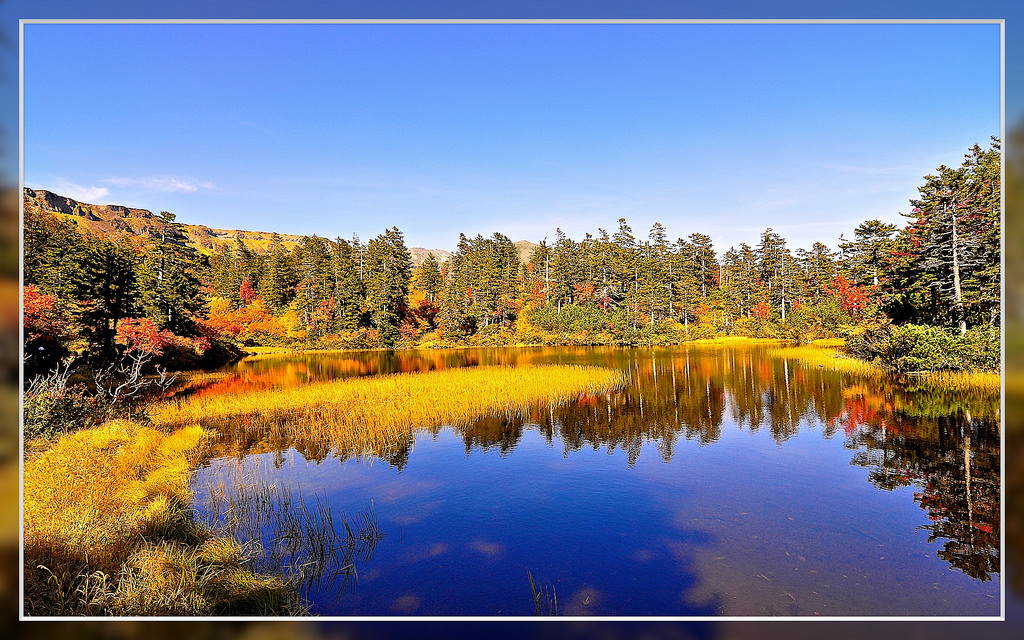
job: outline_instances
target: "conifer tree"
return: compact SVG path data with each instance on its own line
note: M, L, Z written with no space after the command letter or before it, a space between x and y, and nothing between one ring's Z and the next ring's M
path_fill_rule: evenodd
M287 306L294 297L297 281L292 259L288 251L283 245L282 237L278 233L274 233L271 237L268 253L265 259L265 265L263 277L258 286L259 293L270 309L278 310Z
M787 305L793 293L792 280L793 276L789 251L783 238L769 228L761 234L761 242L757 250L758 267L761 279L766 283L768 294L771 304L779 309L782 321L785 322ZM787 267L791 269L787 275Z
M537 292L543 299L546 304L551 302L551 248L547 243L546 236L533 250L529 258L529 263L531 270L532 291Z
M619 228L613 237L614 251L613 269L616 288L623 299L629 312L630 323L635 327L638 310L639 288L639 254L637 244L631 229L626 222L625 217L618 220Z
M689 247L694 279L700 288L702 297L708 297L710 291L717 286L718 265L711 238L704 234L694 233L689 236Z
M42 293L53 296L59 305L65 303L73 298L87 250L86 242L72 224L34 206L30 206L27 200L24 209L23 240L23 265L24 281L26 285L37 285Z
M565 304L572 304L574 300L575 285L583 283L583 266L580 259L579 246L559 228L556 231L556 242L552 248L550 266L550 281L551 303L557 305L559 309Z
M973 213L972 220L972 231L976 236L976 246L978 267L968 277L967 286L978 293L967 301L968 311L974 311L979 324L987 322L990 326L996 326L1002 313L1001 286L1001 177L1000 173L1001 157L1001 144L998 138L992 136L989 148L984 150L977 143L968 151L964 165L968 178L968 186Z
M424 260L413 272L412 278L414 287L422 293L426 299L433 303L439 300L438 297L442 289L443 282L439 263L431 251Z
M855 240L850 241L840 235L840 245L841 257L847 277L857 285L878 287L885 279L885 268L894 245L894 238L897 231L896 225L884 223L877 219L863 222L854 231Z
M298 275L299 280L292 305L298 313L300 320L313 337L328 333L334 322L333 288L335 283L333 266L330 251L325 241L315 235L311 237L303 237L295 252L299 268Z
M104 239L90 239L82 269L75 284L75 297L83 302L83 318L94 350L92 355L105 360L113 353L113 341L120 319L134 315L137 311L138 291L135 258L132 248Z
M832 281L835 275L835 265L832 253L826 245L820 242L815 242L810 250L798 249L798 254L802 268L806 276L805 286L802 291L804 295L817 301L823 296L828 286Z
M334 242L332 250L332 261L333 283L332 291L335 307L335 330L353 330L357 328L359 323L364 293L362 284L359 280L352 245L338 236Z
M393 227L369 242L366 249L365 266L365 277L366 295L364 307L373 325L380 334L383 344L392 346L398 338L397 327L402 318L402 313L406 304L412 268L411 256L404 242L404 237L397 227Z
M158 216L163 225L154 235L154 245L146 250L139 271L139 287L142 294L142 305L147 315L154 320L160 329L167 329L179 335L186 335L193 332L193 319L203 313L205 305L200 295L201 281L200 275L204 269L201 255L190 245L181 225L173 213L163 211Z
M919 198L911 200L913 221L909 226L911 246L924 272L928 275L939 314L962 333L966 333L969 323L993 323L1000 312L995 283L998 279L999 197L999 141L994 138L987 152L975 145L966 156L965 162L958 168L940 166L935 174L925 175L925 184L919 188ZM974 318L969 318L968 311L974 311Z
M488 270L492 285L493 296L489 310L497 321L502 324L514 319L514 315L517 308L517 293L519 289L519 276L522 266L518 251L512 241L506 236L500 233L495 233L490 240L490 251L491 261Z
M644 246L640 292L647 308L647 313L651 324L670 315L671 283L669 278L670 264L670 250L665 229L659 222L655 222L650 231L648 239Z

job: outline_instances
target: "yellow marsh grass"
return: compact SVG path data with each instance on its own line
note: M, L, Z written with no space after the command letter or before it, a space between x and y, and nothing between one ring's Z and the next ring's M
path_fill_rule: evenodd
M881 376L887 373L884 368L842 353L843 341L834 339L817 341L808 345L770 350L771 357L797 359L809 366L822 366L828 369L868 376ZM1000 376L998 372L975 371L937 371L905 376L905 380L916 385L931 386L941 390L962 392L973 391L998 394L1000 390Z
M830 370L846 372L863 375L880 375L885 372L882 368L867 362L849 356L841 352L841 346L830 342L823 345L813 344L773 349L769 351L769 356L777 358L784 358L800 360L805 366L822 366Z
M302 438L325 438L340 449L353 451L378 451L408 434L414 427L465 424L486 415L522 415L538 403L563 404L585 394L598 394L624 385L624 374L613 369L560 365L532 367L488 367L449 369L424 373L409 373L315 383L298 387L255 392L238 395L192 397L160 404L151 409L150 414L155 423L173 426L195 423L222 425L263 433L277 433L282 429Z
M105 567L124 558L139 537L172 524L175 502L187 504L191 498L189 479L194 455L204 434L199 426L184 427L169 435L119 419L94 429L85 430L62 437L48 450L27 463L24 470L25 555L38 551L43 555L88 557L91 563Z
M722 337L699 339L681 342L681 346L707 346L726 345L749 344L779 344L785 341L773 338L755 338L743 336L722 336Z
M185 426L170 435L126 421L112 421L99 427L66 435L24 466L25 609L29 615L192 615L243 613L285 613L294 610L296 598L291 588L277 578L258 576L243 566L246 553L232 540L213 537L191 517L189 479L206 433L197 426Z
M969 391L981 391L994 394L1000 394L1000 376L999 372L979 371L938 371L921 374L913 377L920 378L923 383L947 390L964 392Z

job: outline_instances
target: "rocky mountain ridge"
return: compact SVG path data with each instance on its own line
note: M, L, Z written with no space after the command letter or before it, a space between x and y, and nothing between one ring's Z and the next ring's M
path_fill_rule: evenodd
M157 238L167 225L159 216L148 210L128 207L121 205L100 205L81 202L49 191L24 187L23 198L26 211L33 207L59 216L74 223L80 231L106 236L131 236L145 238ZM268 252L274 232L242 230L222 230L200 225L182 224L183 230L189 241L199 252L209 255L228 245L232 245L239 236L250 250L261 253ZM431 252L440 263L448 260L452 254L448 250L410 247L409 251L414 265L420 265ZM300 235L279 233L284 247L291 249L303 239ZM527 246L524 261L535 244L527 241L516 242L521 254Z

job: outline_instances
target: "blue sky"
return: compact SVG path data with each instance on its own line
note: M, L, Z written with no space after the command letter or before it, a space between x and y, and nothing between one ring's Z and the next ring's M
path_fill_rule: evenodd
M503 232L514 240L552 238L558 226L576 239L625 217L639 237L659 220L674 238L696 232L709 233L720 251L741 242L756 243L761 230L771 225L798 248L819 240L833 246L859 222L874 217L898 223L923 175L941 163L958 164L968 146L999 133L999 29L997 25L264 25L32 25L25 26L25 184L92 201L173 211L183 222L295 233L370 237L395 224L413 246L452 249L459 234Z

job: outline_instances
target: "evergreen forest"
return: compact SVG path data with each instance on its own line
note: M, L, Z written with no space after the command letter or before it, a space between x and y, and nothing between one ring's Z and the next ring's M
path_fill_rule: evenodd
M598 228L575 240L557 228L522 261L518 247L505 235L459 237L453 255L443 263L432 254L415 267L402 232L393 226L373 239L305 237L289 246L276 233L267 246L255 247L240 234L232 244L205 253L189 242L172 213L160 213L161 232L145 236L83 233L74 223L26 202L24 217L24 357L26 380L83 364L99 370L132 359L140 367L199 368L220 364L255 346L337 349L543 345L671 345L690 340L735 336L806 341L822 338L844 338L851 353L895 370L998 369L1001 310L1000 142L995 137L987 148L971 146L960 167L941 166L923 180L901 226L867 219L831 247L819 242L799 249L770 227L740 246L717 247L700 230L671 230L656 222L649 230L633 229L624 217L611 229Z

